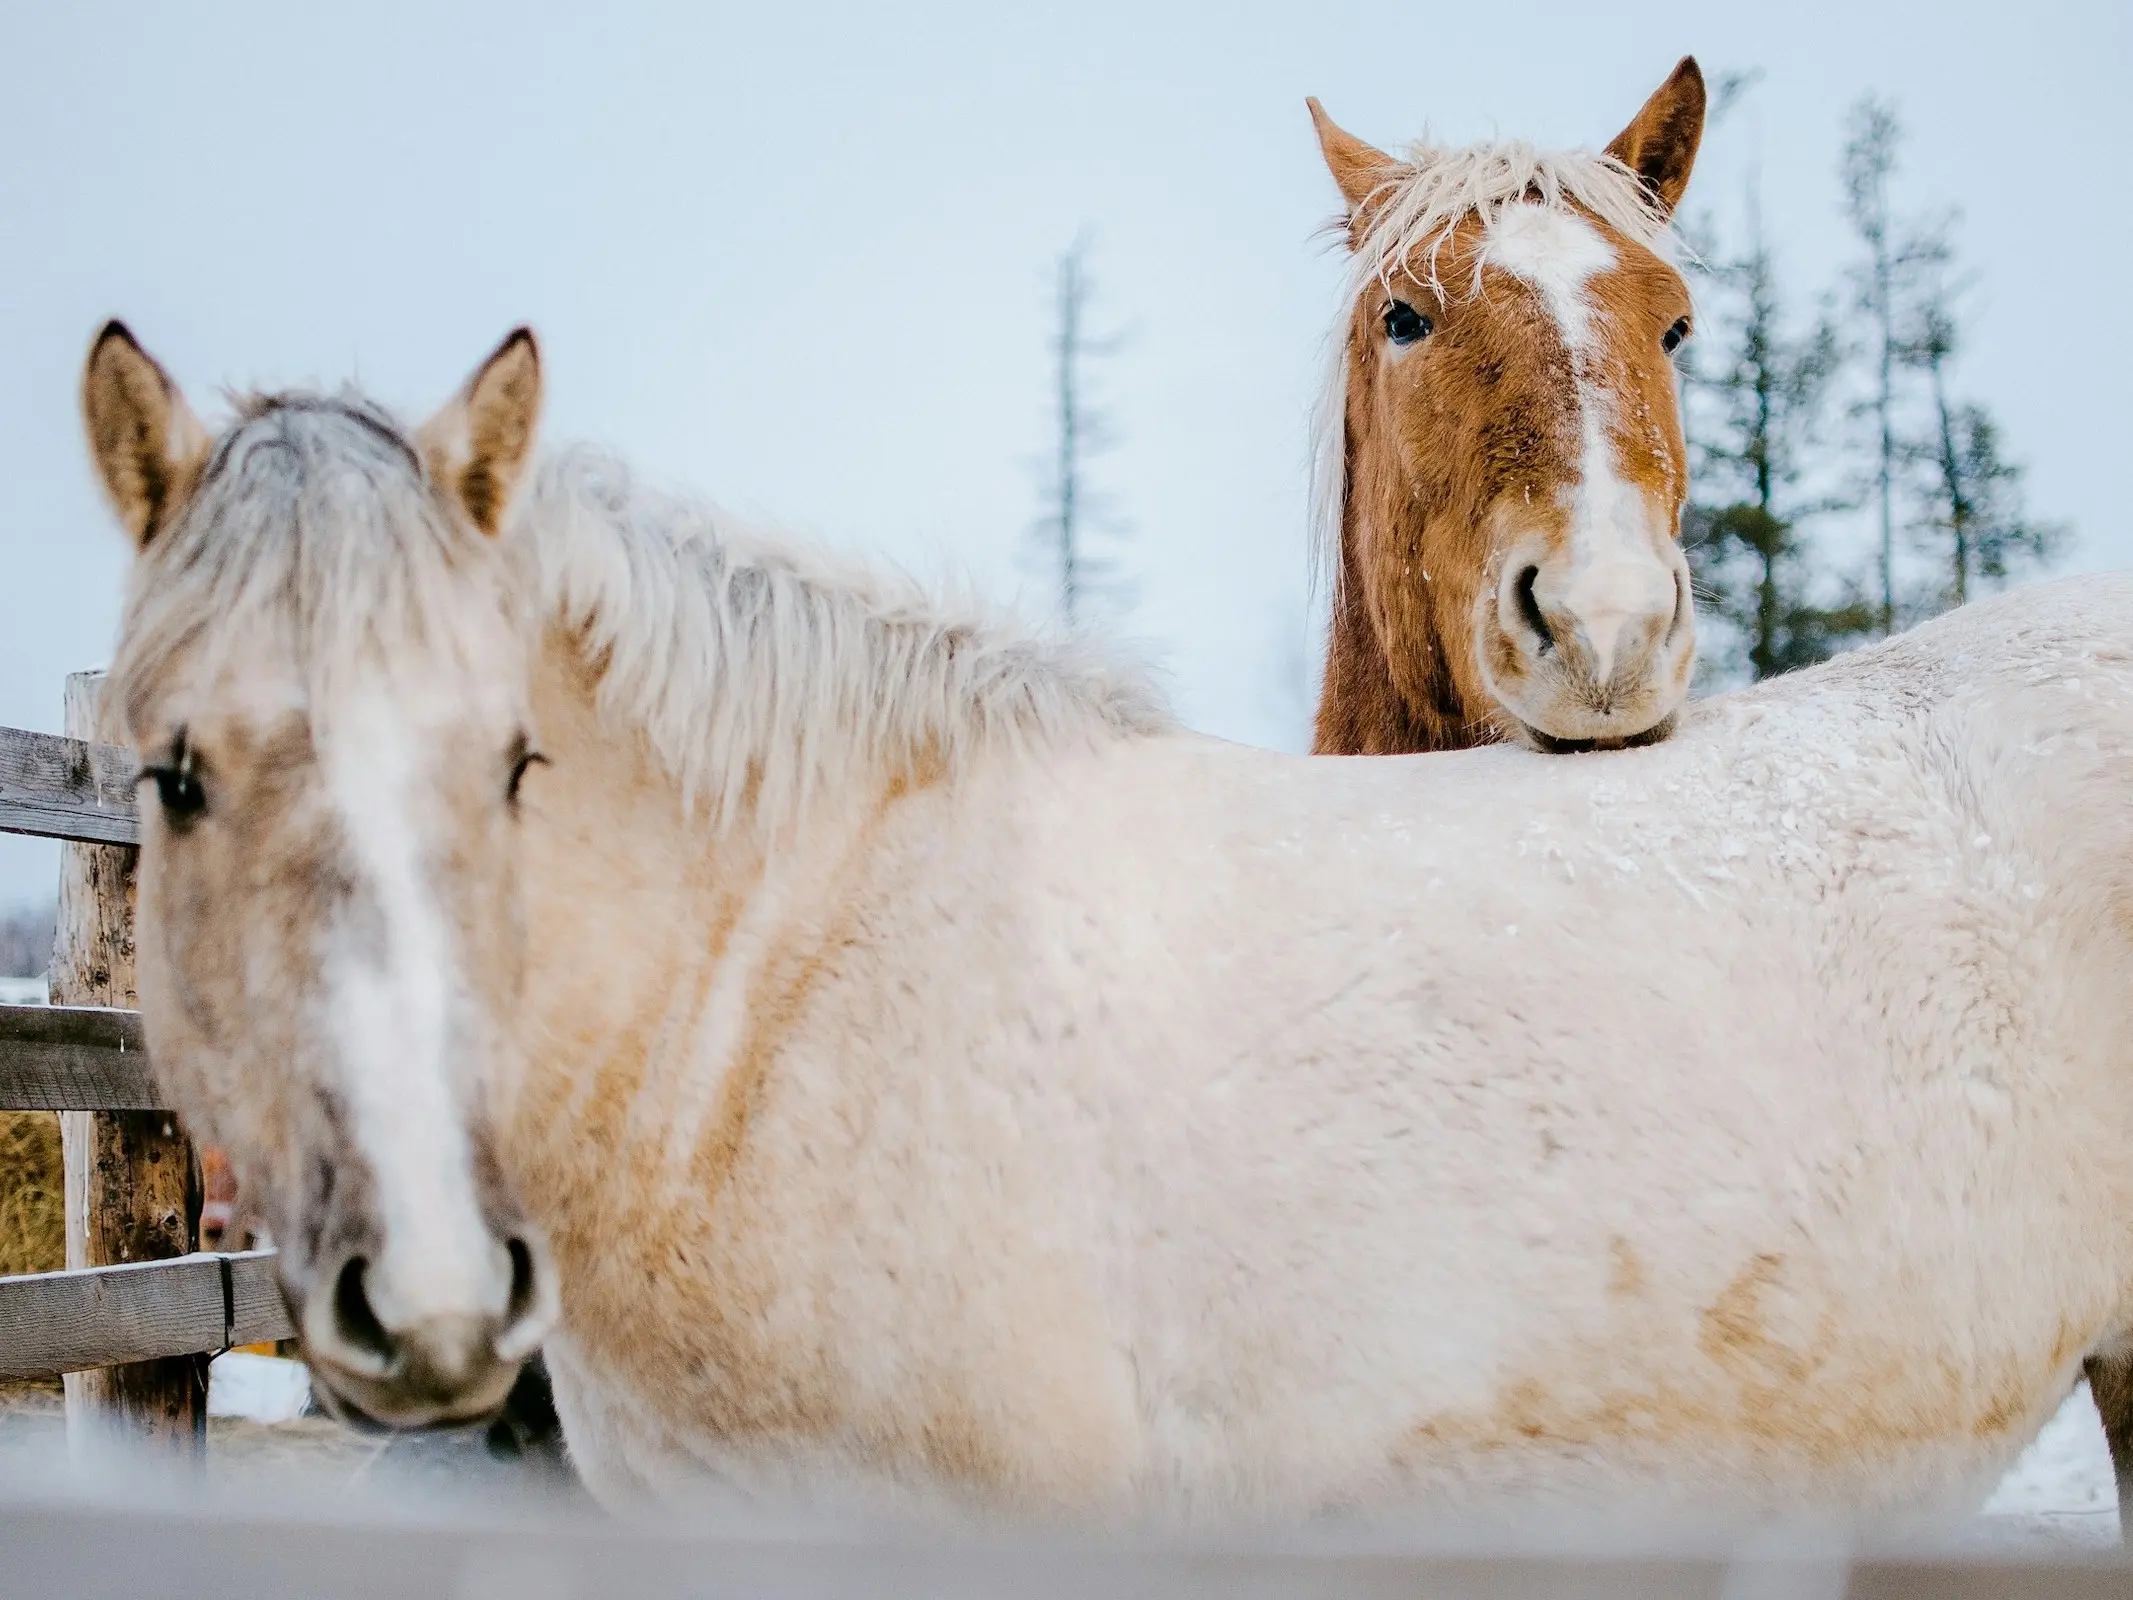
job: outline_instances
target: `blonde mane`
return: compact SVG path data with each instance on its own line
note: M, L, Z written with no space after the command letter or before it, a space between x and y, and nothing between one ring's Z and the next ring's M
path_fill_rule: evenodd
M1141 670L1074 635L1051 633L936 594L906 577L738 529L706 505L647 489L613 456L580 447L550 454L512 513L499 562L491 542L442 510L409 429L360 395L240 397L237 420L217 443L185 512L135 562L113 674L114 704L132 737L146 695L183 655L233 654L263 632L292 643L306 691L317 701L347 672L461 648L473 608L499 607L529 633L560 623L598 672L602 714L640 726L698 811L722 827L746 816L765 829L789 824L812 797L870 773L953 776L978 756L1169 730L1171 715Z
M1358 209L1369 212L1368 226L1352 246L1344 301L1330 335L1326 378L1314 410L1312 510L1314 574L1321 587L1337 582L1345 479L1345 403L1348 384L1347 337L1355 302L1374 281L1389 288L1394 277L1404 275L1445 295L1438 268L1441 249L1458 222L1478 216L1486 238L1509 205L1531 202L1552 209L1581 209L1672 265L1687 254L1664 209L1633 170L1610 154L1585 150L1549 152L1513 139L1448 150L1419 141L1409 145ZM1477 252L1468 295L1479 292L1482 256ZM1351 220L1342 215L1328 227L1348 238Z
M709 506L647 488L614 456L581 446L549 457L517 519L521 549L533 554L542 613L576 631L587 660L601 666L601 712L642 728L692 800L725 823L749 809L760 824L776 827L863 765L887 762L897 776L958 772L983 753L1053 747L1170 730L1172 716L1142 670L1077 635L1002 619L969 600L949 600L904 575L746 530Z

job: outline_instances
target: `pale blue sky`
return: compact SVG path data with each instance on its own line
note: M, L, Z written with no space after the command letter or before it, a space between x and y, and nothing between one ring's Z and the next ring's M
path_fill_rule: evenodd
M1965 380L1997 404L2041 511L2079 524L2078 567L2133 561L2116 482L2133 413L2128 213L2116 180L2129 152L2133 9L2121 3L1676 5L953 5L40 5L3 0L0 43L0 724L56 727L63 673L106 658L124 553L89 484L72 405L78 362L97 322L121 314L202 403L220 386L360 379L410 412L435 404L511 324L533 321L549 358L552 433L611 441L660 476L848 545L1012 590L1046 434L1048 262L1085 224L1095 227L1101 315L1136 331L1105 381L1123 443L1099 471L1134 527L1126 558L1140 597L1127 625L1162 659L1185 715L1224 736L1295 746L1303 735L1305 429L1338 270L1313 233L1333 204L1301 104L1306 93L1374 142L1516 134L1565 145L1603 143L1686 50L1712 71L1760 64L1769 76L1709 148L1691 200L1731 198L1759 162L1771 225L1804 282L1826 278L1844 248L1833 172L1845 106L1869 88L1893 97L1912 131L1906 189L1916 204L1960 204L1983 316ZM0 905L49 892L51 848L0 837Z

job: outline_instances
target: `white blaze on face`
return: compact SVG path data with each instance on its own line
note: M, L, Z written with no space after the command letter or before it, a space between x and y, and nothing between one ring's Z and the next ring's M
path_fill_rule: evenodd
M1573 365L1580 433L1579 475L1571 508L1571 556L1563 572L1543 572L1538 583L1552 591L1553 606L1576 617L1594 656L1594 673L1599 682L1608 679L1621 627L1632 618L1673 610L1675 574L1655 550L1655 513L1646 495L1623 476L1613 438L1614 410L1611 396L1594 379L1606 332L1592 292L1592 280L1618 263L1615 249L1588 219L1562 209L1524 202L1502 210L1491 231L1483 260L1531 285L1554 322Z
M449 1059L450 1010L458 953L428 868L423 823L438 808L424 805L421 765L426 742L410 708L379 690L335 705L319 758L347 853L353 896L349 925L329 931L323 974L331 1035L340 1048L341 1089L353 1119L350 1133L371 1170L380 1246L365 1283L376 1312L388 1328L436 1315L501 1313L509 1284L477 1198L464 1107L455 1088L455 1063Z

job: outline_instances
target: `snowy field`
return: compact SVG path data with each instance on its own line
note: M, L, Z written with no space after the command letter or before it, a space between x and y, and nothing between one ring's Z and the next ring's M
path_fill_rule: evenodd
M2086 1385L2082 1383L2047 1424L1985 1504L1976 1518L1981 1532L2104 1548L2117 1542L2119 1534L2115 1484L2106 1442Z

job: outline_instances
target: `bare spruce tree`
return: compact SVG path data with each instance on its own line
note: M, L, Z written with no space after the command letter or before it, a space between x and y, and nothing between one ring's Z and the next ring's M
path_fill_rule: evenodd
M2021 500L2022 469L2004 456L1999 428L1985 406L1954 394L1952 372L1963 342L1962 281L1956 272L1951 214L1920 220L1898 211L1892 192L1902 131L1893 111L1870 96L1854 107L1842 164L1847 214L1863 248L1853 272L1852 308L1864 334L1859 342L1870 369L1860 412L1873 422L1867 492L1879 520L1881 631L1966 601L1980 582L2000 582L2049 561L2065 541L2066 529L2028 519ZM1896 568L1895 538L1902 529L1932 561L1924 582L1904 583Z
M1060 256L1056 267L1054 356L1055 370L1055 441L1048 469L1045 510L1033 529L1040 556L1055 583L1062 613L1071 622L1082 618L1094 602L1122 603L1126 592L1114 559L1096 550L1097 533L1116 533L1118 525L1107 499L1092 489L1087 472L1090 460L1116 443L1109 416L1091 400L1090 363L1116 352L1123 340L1116 336L1096 337L1088 329L1092 283L1086 266L1091 240L1086 231Z
M1778 262L1763 230L1759 192L1751 179L1745 206L1746 246L1724 260L1707 245L1704 251L1713 315L1690 352L1683 376L1690 391L1695 475L1684 538L1705 609L1723 619L1740 642L1748 675L1759 679L1827 658L1873 626L1873 609L1828 573L1809 535L1815 522L1834 507L1805 484L1840 360L1836 335L1826 315L1798 334L1791 330L1778 279Z
M2000 583L2051 560L2063 546L2068 532L2062 525L2033 521L2023 509L2022 468L2004 455L1998 426L1983 404L1955 397L1951 371L1962 344L1961 285L1944 269L1929 277L1916 308L1916 323L1903 351L1909 365L1923 373L1927 390L1927 421L1906 449L1922 477L1911 531L1933 560L1939 577L1925 601L1934 610L1966 603L1979 583ZM1952 247L1943 231L1938 258L1943 268L1954 259Z
M1853 107L1840 165L1846 214L1863 250L1852 272L1852 311L1860 326L1862 353L1867 367L1866 394L1857 410L1872 423L1865 497L1877 518L1879 598L1877 625L1884 635L1897 629L1902 608L1895 550L1907 453L1902 419L1907 330L1918 321L1920 296L1946 264L1945 225L1916 226L1896 211L1892 191L1903 134L1893 108L1870 94Z

